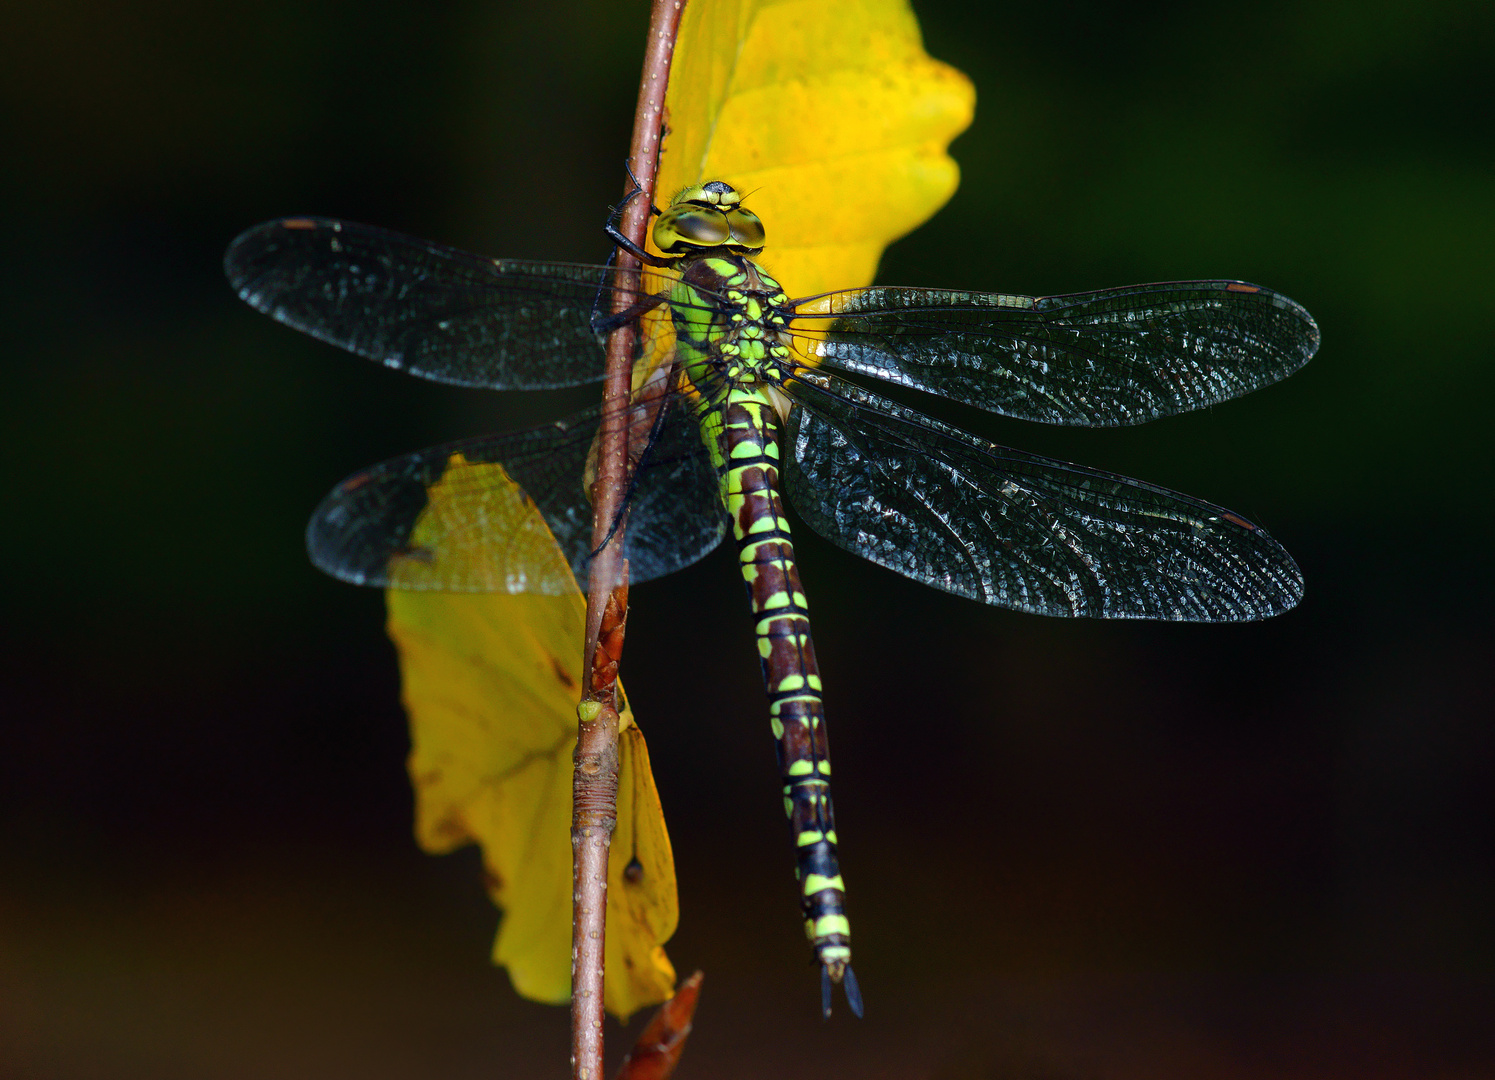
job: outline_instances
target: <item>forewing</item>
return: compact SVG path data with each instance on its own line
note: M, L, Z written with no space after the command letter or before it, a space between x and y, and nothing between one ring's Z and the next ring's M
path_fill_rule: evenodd
M1262 619L1293 607L1303 595L1302 576L1289 555L1261 529L1217 506L1141 482L1000 447L826 375L785 384L801 406L790 415L786 489L797 510L814 529L840 546L915 580L986 603L1046 615L1215 622Z
M388 461L343 480L321 503L308 526L307 541L312 562L328 573L356 584L419 590L560 594L573 591L586 574L590 558L593 514L584 481L599 421L597 409L550 425L431 448ZM632 583L650 580L691 564L716 546L727 527L714 472L688 408L673 399L659 419L657 432L634 475L625 545Z
M1307 362L1318 348L1319 330L1310 315L1294 301L1262 287L1234 281L1194 281L1135 286L1051 297L955 292L929 289L876 287L835 293L817 299L830 313L796 315L798 328L812 332L800 349L826 365L935 393L1004 415L1059 424L1105 426L1134 424L1228 400L1282 379Z
M235 238L224 259L227 276L245 302L283 323L395 369L441 382L496 389L539 389L571 386L601 379L604 363L602 338L591 329L592 314L601 289L603 315L611 311L615 270L604 266L489 259L370 226L319 218L285 218L260 224Z

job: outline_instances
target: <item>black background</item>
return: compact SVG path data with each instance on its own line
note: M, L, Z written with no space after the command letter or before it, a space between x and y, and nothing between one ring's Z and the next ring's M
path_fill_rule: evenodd
M683 918L669 951L681 970L707 969L705 995L682 1077L1471 1077L1495 1075L1495 859L1491 527L1492 15L1488 4L1319 2L1257 5L918 4L930 52L970 73L979 91L975 126L954 145L964 181L949 207L885 257L882 282L1049 293L1160 279L1232 275L1278 288L1308 306L1324 329L1320 356L1287 383L1205 413L1122 432L1051 430L949 410L946 417L1013 444L1175 486L1259 520L1300 559L1309 592L1299 610L1259 626L1207 627L1048 621L985 608L915 586L799 532L832 720L840 830L867 1020L819 1022L742 587L727 554L634 592L624 677L649 740L677 855ZM364 220L491 254L600 260L604 207L618 195L647 13L641 3L106 3L78 1L7 9L0 70L6 580L0 742L0 1075L23 1077L435 1077L565 1075L566 1011L521 1002L486 957L497 917L482 893L475 852L429 859L411 841L404 724L379 595L324 579L305 562L300 535L310 508L346 472L415 447L561 414L567 400L455 391L386 372L281 329L236 301L220 275L221 250L240 229L275 214L318 213Z

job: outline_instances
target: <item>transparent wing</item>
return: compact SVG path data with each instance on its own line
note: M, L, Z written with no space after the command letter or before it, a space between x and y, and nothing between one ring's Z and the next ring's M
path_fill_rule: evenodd
M1096 426L1129 425L1222 402L1280 380L1307 362L1318 348L1319 330L1310 315L1294 301L1262 287L1234 281L1194 281L1135 286L1048 297L877 287L839 292L795 302L829 304L828 314L796 314L796 328L809 331L799 348L829 367L874 376L1014 417L1061 424Z
M601 379L604 365L603 338L592 330L592 315L601 291L603 313L611 312L613 287L627 284L612 267L486 258L370 226L319 218L286 218L257 225L233 240L224 259L227 276L245 302L283 323L395 369L442 382L504 390L566 387ZM667 272L651 271L656 288Z
M355 584L440 591L563 594L584 581L591 552L592 510L584 483L600 416L595 408L550 425L450 444L398 457L347 478L324 499L308 525L307 544L312 561L322 570ZM634 474L625 544L632 582L651 580L697 561L716 546L727 528L716 476L701 440L698 423L679 399L670 399L658 419L654 436Z
M1200 621L1245 621L1265 618L1295 606L1304 591L1301 574L1289 555L1262 530L1223 508L1138 481L997 446L830 376L818 374L784 384L801 407L791 413L785 488L797 510L818 533L853 552L920 582L993 605L1048 615Z

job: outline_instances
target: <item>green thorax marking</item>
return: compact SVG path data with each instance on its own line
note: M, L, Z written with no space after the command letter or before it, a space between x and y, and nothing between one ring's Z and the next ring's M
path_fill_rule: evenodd
M696 405L706 444L724 483L723 496L726 502L726 473L731 465L723 448L724 410L729 401L749 402L778 416L764 414L767 428L776 429L766 438L776 442L777 422L787 410L777 387L795 367L786 336L791 313L785 293L776 281L746 256L731 253L684 259L682 274L669 295L676 335L676 357L683 376L699 392Z
M710 398L718 398L720 388L778 382L793 359L786 340L789 321L788 299L779 284L746 256L731 254L689 259L669 298L676 328L678 359L687 377Z

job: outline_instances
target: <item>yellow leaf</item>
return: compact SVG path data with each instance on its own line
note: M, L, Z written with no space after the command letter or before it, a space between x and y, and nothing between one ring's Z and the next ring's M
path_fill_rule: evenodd
M766 224L769 241L761 260L793 297L870 284L884 247L930 218L955 192L959 170L945 148L971 122L975 91L966 76L925 54L916 20L905 0L707 0L686 5L667 95L669 135L664 144L658 189L662 203L682 188L707 180L722 179L748 195L746 202Z
M387 593L390 634L398 649L413 743L409 766L417 797L416 839L430 853L444 853L471 842L481 843L492 898L505 912L492 956L508 969L516 990L528 999L564 1003L570 992L571 908L571 783L585 610L579 591L560 596L491 594L459 595L391 590ZM660 944L673 933L678 917L672 855L642 736L625 705L621 735L619 811L610 864L607 925L605 1005L620 1018L670 996L676 975ZM508 520L522 504L518 489L497 465L470 465L456 457L450 469L468 483L486 480ZM444 515L443 480L428 489L428 505L411 536L417 544L424 525ZM550 540L551 565L529 566L531 574L571 574L559 551ZM546 528L530 504L524 530Z

